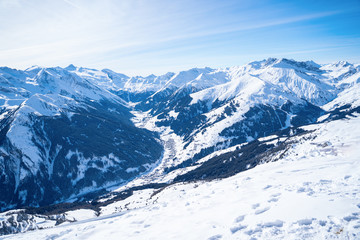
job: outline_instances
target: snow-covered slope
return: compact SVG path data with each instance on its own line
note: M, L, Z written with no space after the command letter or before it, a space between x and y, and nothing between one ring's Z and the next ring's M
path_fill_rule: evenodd
M324 109L328 111L333 110L336 108L342 107L346 105L351 105L351 108L355 108L360 106L360 72L360 67L357 67L357 71L351 70L351 75L350 73L348 77L342 79L342 80L337 82L336 84L339 88L343 88L343 89L334 100L330 102L323 106Z
M89 215L85 220L83 213L69 212L69 216L80 219L75 223L67 224L44 230L38 230L12 236L5 236L4 239L97 239L101 238L112 239L124 238L129 239L295 239L360 239L360 197L359 193L360 179L359 145L360 139L360 115L346 119L303 127L310 132L289 138L293 143L289 149L278 152L277 156L282 155L281 160L264 164L226 179L191 183L180 183L169 186L160 191L151 189L138 191L124 201L119 201L102 208L100 216L94 218Z
M279 92L283 94L294 95L298 98L306 100L315 105L321 105L334 98L335 94L332 86L323 81L322 72L319 65L311 65L307 62L303 63L299 63L291 60L283 59L268 59L268 60L255 63L251 63L247 65L239 67L235 67L227 69L227 73L232 82L226 85L221 86L217 86L213 89L198 94L194 94L194 98L193 102L204 100L210 96L213 100L217 99L221 101L235 97L238 94L242 92L249 92L244 86L251 85L256 85L258 81L264 85L258 88L262 90L261 94L268 97L280 95ZM270 92L274 90L278 92Z

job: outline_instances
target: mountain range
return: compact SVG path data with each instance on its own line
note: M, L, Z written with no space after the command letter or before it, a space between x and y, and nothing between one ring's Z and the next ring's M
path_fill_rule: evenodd
M81 203L93 201L93 206L114 199L121 199L119 193L151 188L160 189L171 184L227 178L266 162L279 161L305 136L313 131L303 126L332 122L357 116L360 111L360 64L353 64L343 61L330 64L318 64L312 61L303 62L287 59L270 58L241 66L215 69L209 68L195 68L185 71L157 76L153 75L129 77L108 69L98 70L72 66L48 68L35 66L22 71L1 66L0 72L0 207L2 211L20 208L35 208L60 205L64 203ZM125 192L112 191L121 187Z

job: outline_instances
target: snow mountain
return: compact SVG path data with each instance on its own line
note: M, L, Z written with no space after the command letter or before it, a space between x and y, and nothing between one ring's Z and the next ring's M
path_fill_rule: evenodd
M348 130L356 126L360 110L360 66L343 61L331 64L321 65L312 61L300 62L294 60L270 58L241 66L217 69L207 68L196 68L176 73L169 73L159 76L154 75L130 77L107 69L99 70L72 66L51 68L32 67L23 71L7 68L0 68L0 104L0 152L0 205L2 210L26 207L25 211L9 212L12 219L3 216L0 233L7 234L41 227L34 216L40 217L49 226L73 221L71 210L91 213L86 220L95 214L106 218L106 214L126 211L137 206L147 211L146 204L154 205L153 196L164 190L162 201L169 205L169 195L177 193L176 186L190 182L224 180L234 176L245 176L250 169L264 163L297 161L319 153L325 162L327 156L343 151L343 145L326 150L334 144L341 125L346 124ZM323 135L326 143L313 140L323 132L315 129L326 129L336 135ZM287 225L283 220L271 219L269 228ZM254 230L248 237L268 238ZM244 226L228 234L243 234ZM353 152L349 159L355 164L357 152ZM349 139L349 146L355 146L354 140ZM259 166L266 171L266 164Z

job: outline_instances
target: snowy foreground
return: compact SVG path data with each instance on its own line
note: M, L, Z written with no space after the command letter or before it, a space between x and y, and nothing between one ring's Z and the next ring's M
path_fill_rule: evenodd
M282 160L261 165L227 179L205 182L172 185L155 194L153 189L135 192L133 196L121 202L116 202L103 208L100 217L94 217L92 210L81 210L67 214L75 217L78 221L74 223L63 224L53 228L6 236L1 236L5 239L203 239L360 239L360 116L334 121L322 124L306 126L305 129L314 131L298 138L299 142L293 145Z

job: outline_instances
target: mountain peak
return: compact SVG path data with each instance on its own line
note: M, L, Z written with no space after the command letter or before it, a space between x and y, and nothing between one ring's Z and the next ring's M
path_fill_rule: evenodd
M44 67L42 67L38 65L34 65L30 67L24 70L28 72L30 71L39 70L43 68Z
M347 61L337 61L339 62L335 62L333 65L336 67L347 67L353 65Z
M66 70L70 71L74 71L78 68L76 67L72 64L71 64L65 68Z
M269 59L265 59L260 61L254 61L247 64L245 64L251 67L251 68L258 69L271 65L275 62L279 60L276 58L267 58Z
M296 61L292 59L283 58L275 60L272 65L273 67L284 68L292 68L303 69L311 71L319 71L320 65L311 60L309 61Z

